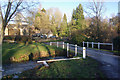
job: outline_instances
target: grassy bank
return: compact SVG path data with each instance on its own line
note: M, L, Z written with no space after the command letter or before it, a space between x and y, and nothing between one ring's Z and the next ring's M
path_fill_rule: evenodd
M74 60L66 61L62 61L50 63L47 64L49 64L49 68L42 66L43 67L37 66L36 68L22 72L21 74L16 74L20 77L18 78L38 78L36 79L41 78L99 78L97 79L101 78L105 78L105 77L101 71L99 70L99 66L100 64L96 61L88 57L89 58L83 59L82 58L79 60ZM9 78L12 78L14 75L10 75ZM2 78L8 78L9 77L7 76L6 76L4 77Z
M30 55L33 59L33 60L35 59L49 57L62 56L66 56L65 52L66 54L65 50L61 49L63 48L58 48L54 46L44 45L46 44L40 43L34 43L26 45L23 43L18 43L20 44L15 43L9 44L11 43L3 43L2 48L2 60L3 64L6 63L13 62L17 62L26 61L30 59Z

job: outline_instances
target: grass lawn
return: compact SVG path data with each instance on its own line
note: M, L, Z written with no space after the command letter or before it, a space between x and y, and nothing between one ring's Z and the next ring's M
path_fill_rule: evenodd
M7 43L3 43L2 48L2 60L3 64L11 62L18 62L25 61L29 60L29 57L30 53L33 53L33 59L36 59L46 57L52 57L66 55L62 53L64 53L64 51L62 48L58 48L54 46L44 45L46 44L40 43L34 43L26 45L23 43L18 43L20 44L16 43L11 43L13 44Z
M105 77L101 71L99 70L99 66L100 64L96 61L88 57L86 59L82 59L82 58L78 60L62 61L49 63L48 62L49 66L48 68L44 66L40 67L41 66L38 66L33 69L25 71L20 74L16 74L20 77L18 78L105 78ZM10 75L12 76L9 76L9 78L11 78L15 75ZM6 79L7 78L8 78L8 76L4 76L6 77L2 77Z

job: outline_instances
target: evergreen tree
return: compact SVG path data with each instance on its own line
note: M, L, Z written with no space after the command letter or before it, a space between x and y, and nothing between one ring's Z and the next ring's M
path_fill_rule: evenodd
M49 27L50 23L49 18L47 14L45 13L46 11L44 8L43 9L36 13L35 17L35 21L34 24L35 28L39 30L48 29L50 26Z
M67 26L67 19L66 14L64 14L62 22L60 28L60 36L67 36L68 31Z
M52 16L51 23L51 27L50 28L54 35L58 34L57 33L57 26L56 25L54 16Z
M73 10L72 18L72 22L76 21L74 22L76 23L72 23L74 27L74 28L79 29L83 29L84 17L83 12L83 8L81 4L79 4L79 6L75 9L77 10Z
M45 13L46 13L46 10L43 8L41 11Z

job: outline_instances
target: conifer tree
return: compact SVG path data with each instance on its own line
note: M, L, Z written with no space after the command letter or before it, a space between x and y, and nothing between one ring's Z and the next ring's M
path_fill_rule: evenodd
M83 8L81 4L79 4L79 6L75 9L77 10L73 10L72 18L72 22L76 21L74 22L77 24L74 24L74 28L78 29L82 29L83 28L84 18L83 12Z
M68 31L67 26L67 19L66 14L64 14L62 22L60 28L60 35L63 36L67 36Z

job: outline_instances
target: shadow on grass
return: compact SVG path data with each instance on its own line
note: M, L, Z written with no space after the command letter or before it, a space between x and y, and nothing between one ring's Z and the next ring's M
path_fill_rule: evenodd
M11 46L16 46L11 48L11 47L9 48L10 47L6 47L7 46L10 46L9 45L8 43L6 46L3 46L5 47L4 49L2 52L3 54L2 53L3 58L2 56L3 61L3 65L5 61L5 63L11 63L10 58L18 51L20 51L18 50L25 46L24 44L22 45L17 45L19 44L13 45ZM11 49L7 52L5 52L5 51L9 50L7 49Z
M37 43L35 43L37 50L38 50L39 58L41 57L41 54L39 49Z
M53 57L51 55L50 49L44 44L42 44L47 50L49 54L49 57Z

